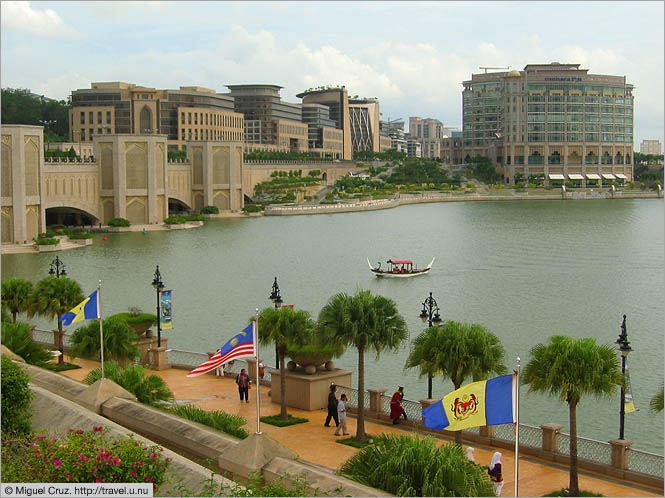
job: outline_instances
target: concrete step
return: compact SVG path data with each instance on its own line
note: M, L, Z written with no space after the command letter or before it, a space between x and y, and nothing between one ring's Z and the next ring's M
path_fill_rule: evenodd
M34 244L8 244L2 243L1 254L16 254L35 253L39 252Z

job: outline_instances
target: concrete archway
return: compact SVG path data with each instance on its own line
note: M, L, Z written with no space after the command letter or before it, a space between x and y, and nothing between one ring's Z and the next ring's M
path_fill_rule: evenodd
M99 222L98 218L85 210L68 206L58 206L45 209L46 226L56 225L75 226L85 226L94 225Z

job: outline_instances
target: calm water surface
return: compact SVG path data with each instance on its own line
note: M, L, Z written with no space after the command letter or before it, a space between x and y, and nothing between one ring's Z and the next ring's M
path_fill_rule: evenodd
M415 205L374 212L327 215L214 220L201 229L167 232L111 234L105 244L98 237L92 247L61 253L71 277L79 281L87 295L102 278L105 316L137 305L147 312L155 309L155 294L151 284L155 265L159 263L166 286L174 291L174 330L163 333L172 348L196 351L213 351L246 324L254 309L272 305L268 298L274 276L278 278L284 302L309 311L315 316L333 293L368 289L393 299L408 323L411 339L424 329L418 317L422 302L431 290L440 307L442 318L483 324L499 337L506 349L509 369L518 355L526 365L531 347L556 334L595 338L601 343L613 344L619 334L622 314L627 314L628 336L634 351L628 358L637 412L626 416L626 437L635 441L635 448L663 454L663 414L651 414L647 404L663 381L664 271L664 215L662 199L624 200L467 202ZM426 396L426 380L420 380L416 372L402 370L409 350L407 343L398 353L367 357L366 386L392 389L404 384L407 398L417 400ZM609 399L584 398L578 410L579 434L603 441L618 437L619 393ZM521 422L534 425L555 421L568 430L568 406L546 396L530 393L522 387ZM435 255L437 259L429 275L411 279L377 279L369 272L366 261L409 258L422 267ZM2 277L19 276L35 281L45 275L54 254L2 256ZM355 371L358 353L350 349L336 364ZM452 383L435 378L435 398L452 391ZM273 347L261 355L273 365Z

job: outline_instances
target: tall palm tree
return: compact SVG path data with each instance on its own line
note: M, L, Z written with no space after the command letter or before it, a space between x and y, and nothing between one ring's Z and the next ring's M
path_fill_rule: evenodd
M292 308L281 308L277 309L269 307L262 310L259 315L259 340L261 344L270 343L276 344L280 362L281 411L279 416L283 421L288 419L286 400L286 374L285 359L289 345L304 345L310 338L315 324L311 317L309 312L302 310L296 310Z
M21 312L27 311L33 286L31 281L19 278L10 278L2 281L1 292L2 292L1 301L12 314L13 321L16 322L18 313Z
M616 387L624 384L624 378L620 370L619 361L614 348L608 345L597 345L595 339L589 338L576 339L566 336L551 336L547 344L539 344L533 347L530 352L531 358L522 373L522 382L529 385L529 390L546 393L568 403L569 409L570 439L570 473L569 496L579 496L576 409L583 395L608 396L615 392Z
M332 296L320 312L318 320L323 332L337 343L354 346L358 351L358 411L356 440L362 442L366 441L364 422L364 394L365 386L364 371L365 351L374 350L378 355L385 350L396 350L408 337L408 329L402 316L398 313L396 304L390 299L378 295L374 295L369 291L359 290L352 297L342 292Z
M655 412L662 412L664 408L664 386L662 383L660 389L651 399L650 402L650 409Z
M505 351L499 339L484 326L477 324L467 324L454 321L447 321L440 327L429 327L414 339L410 353L405 364L405 368L418 368L421 377L428 375L436 376L443 375L451 380L455 390L459 389L469 376L474 381L487 379L489 374L502 375L507 370L503 362ZM462 431L456 431L455 438L457 443L462 444Z
M61 316L82 302L84 298L83 294L79 285L76 281L63 277L48 276L38 282L32 291L28 308L28 314L31 318L34 314L46 316L50 319L57 317L58 332L57 347L61 354L58 360L60 366L64 365L64 336L62 324L60 321Z

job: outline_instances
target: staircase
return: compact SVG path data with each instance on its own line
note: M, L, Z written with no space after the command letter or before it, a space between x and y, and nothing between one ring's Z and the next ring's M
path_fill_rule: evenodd
M16 254L35 253L39 252L37 248L34 244L10 244L2 243L1 253L2 255L9 254Z

